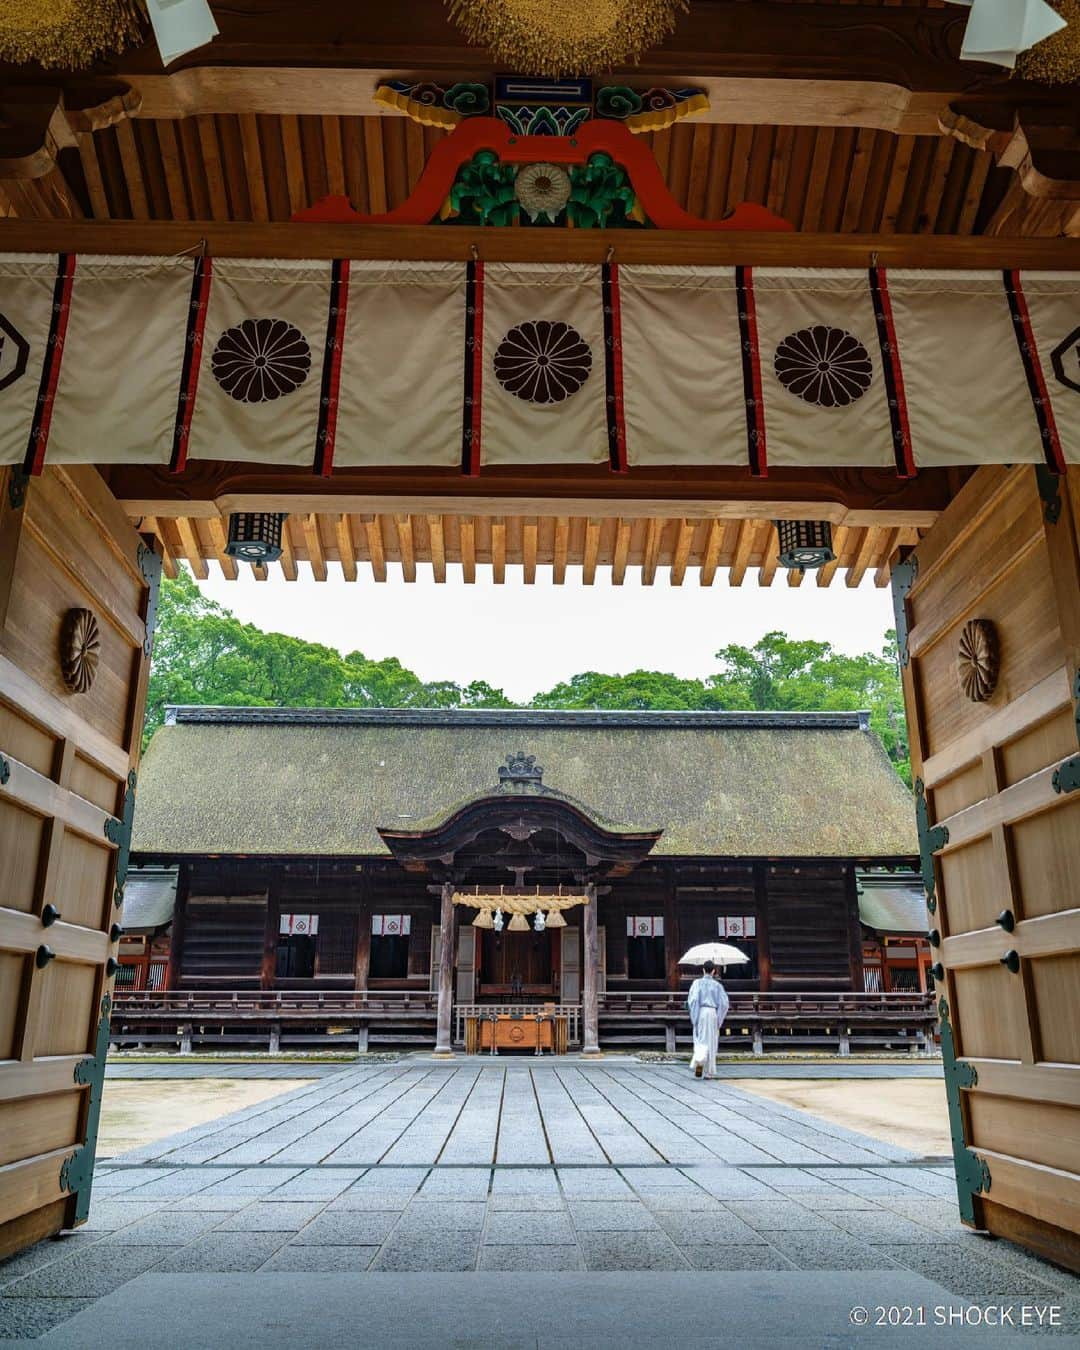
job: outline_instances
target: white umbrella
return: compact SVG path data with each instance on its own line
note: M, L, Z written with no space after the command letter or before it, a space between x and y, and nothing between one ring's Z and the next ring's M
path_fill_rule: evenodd
M718 942L707 942L693 947L680 958L678 964L700 966L709 961L721 966L748 962L750 958L737 948L729 944Z

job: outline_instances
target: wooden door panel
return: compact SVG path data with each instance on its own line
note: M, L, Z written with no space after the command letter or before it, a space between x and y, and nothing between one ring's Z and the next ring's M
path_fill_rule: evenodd
M142 543L95 470L50 470L26 486L11 469L0 475L0 1256L88 1216L116 946L148 666L148 639L160 562ZM89 686L76 691L64 677L65 636L71 610L90 610L98 636Z
M1028 469L980 469L907 561L896 568L894 584L920 828L920 841L935 955L946 1076L961 1215L964 1221L1016 1239L1073 1268L1080 1268L1080 911L1076 879L1080 874L1080 578L1076 482L1061 483ZM996 685L984 701L970 698L959 677L961 634L973 620L987 626L1000 657Z

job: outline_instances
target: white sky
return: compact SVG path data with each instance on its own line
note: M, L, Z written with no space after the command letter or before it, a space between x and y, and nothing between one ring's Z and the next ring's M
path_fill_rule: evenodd
M226 582L212 564L210 578L200 588L247 623L379 659L393 655L424 680L449 679L462 683L482 678L520 702L583 670L621 673L650 668L687 677L703 677L716 671L715 651L730 642L751 645L766 632L777 628L796 638L824 639L848 654L880 650L885 630L893 626L890 590L874 588L871 574L853 591L838 577L824 590L808 576L800 588L790 588L779 570L771 588L760 588L752 570L741 588L729 588L725 573L718 573L713 587L701 587L692 572L682 587L670 587L666 569L660 569L651 588L628 576L623 587L611 586L602 567L593 586L582 586L579 569L568 568L565 585L556 587L541 569L533 586L523 585L520 568L508 567L505 585L491 583L490 568L478 567L476 584L464 585L458 567L448 565L448 583L435 585L429 567L420 564L417 582L406 585L393 565L384 584L362 576L354 584L333 578L318 584L307 574L291 584L279 576L257 584L244 566L238 582Z

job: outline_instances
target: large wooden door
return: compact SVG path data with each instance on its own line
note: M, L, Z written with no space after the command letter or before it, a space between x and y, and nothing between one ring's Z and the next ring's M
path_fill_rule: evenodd
M980 468L905 564L893 569L920 832L961 1216L966 1223L1013 1238L1072 1268L1080 1268L1080 725L1080 567L1076 521L1080 518L1080 473L1059 481L1028 468Z
M0 470L0 1256L87 1218L108 1035L110 1005L147 677L149 643L160 561L142 542L95 470L51 469L28 485L11 470Z

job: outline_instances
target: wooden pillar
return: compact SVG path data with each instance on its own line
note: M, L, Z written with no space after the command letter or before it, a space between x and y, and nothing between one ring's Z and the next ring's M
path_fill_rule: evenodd
M262 958L260 972L260 989L265 990L273 989L275 983L276 969L276 960L280 923L281 904L279 886L275 870L271 875L268 883L267 904Z
M756 923L756 934L758 957L759 991L768 991L771 985L771 956L769 936L768 900L765 862L754 863L753 869Z
M446 881L441 888L439 966L437 1014L437 1034L434 1054L439 1058L453 1057L452 1038L452 1014L454 959L456 946L455 919L455 907L453 903L454 884Z
M861 992L864 987L862 952L862 933L859 910L857 881L854 864L848 864L845 869L845 899L848 920L850 988L854 991Z
M371 888L365 876L360 883L354 962L354 989L359 992L366 992L368 987L371 951L372 917L370 900Z
M669 991L678 992L680 988L680 969L678 962L681 951L681 941L677 900L677 872L673 866L665 879L663 899L664 939L666 982Z
M596 888L591 884L586 887L588 901L584 908L583 928L584 944L584 962L582 1000L582 1054L597 1056L600 1052L598 1040L599 945Z
M165 990L178 989L181 978L187 902L190 889L190 864L181 864L179 870L170 938L170 945L164 986Z

